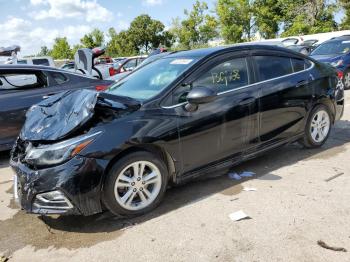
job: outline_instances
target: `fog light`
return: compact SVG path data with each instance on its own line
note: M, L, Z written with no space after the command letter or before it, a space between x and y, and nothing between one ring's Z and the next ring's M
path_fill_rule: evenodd
M73 206L71 203L65 196L61 191L55 190L57 191L53 191L39 194L36 197L33 205L37 208L42 209L66 210L73 208Z

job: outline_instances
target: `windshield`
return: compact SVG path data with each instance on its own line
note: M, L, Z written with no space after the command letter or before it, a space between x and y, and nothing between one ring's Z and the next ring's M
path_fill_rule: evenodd
M193 65L196 59L190 58L180 59L182 58L164 58L155 61L135 71L131 74L127 76L120 81L110 87L106 92L116 95L130 97L139 100L146 100L158 94L168 86L172 82L182 73Z
M311 55L322 55L341 54L345 54L349 52L350 50L350 41L333 41L325 43L324 43L314 50Z

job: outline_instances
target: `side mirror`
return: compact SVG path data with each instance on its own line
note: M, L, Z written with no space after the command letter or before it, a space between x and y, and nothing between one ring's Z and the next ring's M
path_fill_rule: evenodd
M216 92L209 88L205 87L197 87L193 89L188 93L187 98L188 103L195 105L203 104L211 102L215 100L217 96Z
M189 92L186 98L188 103L185 107L187 111L194 111L197 109L199 104L203 104L211 102L215 100L217 96L216 92L209 88L205 87L196 87Z

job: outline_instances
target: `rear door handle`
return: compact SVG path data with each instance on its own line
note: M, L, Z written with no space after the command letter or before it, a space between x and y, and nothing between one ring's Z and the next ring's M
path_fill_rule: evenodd
M248 97L250 98L246 98L241 101L238 105L240 106L244 106L252 103L257 99L254 97Z
M296 87L300 87L301 86L306 85L310 82L306 80L301 80L303 81L299 81L296 85Z

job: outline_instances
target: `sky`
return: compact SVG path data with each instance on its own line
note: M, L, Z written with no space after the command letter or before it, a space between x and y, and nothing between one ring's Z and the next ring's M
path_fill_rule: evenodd
M79 43L80 38L85 34L90 32L94 28L98 28L106 32L110 27L114 27L118 31L128 28L131 21L137 16L141 14L148 14L154 19L158 19L168 28L171 24L172 18L178 17L183 17L183 13L184 9L190 9L196 0L86 0L0 0L0 47L4 47L16 44L22 47L21 55L29 55L39 53L40 47L45 45L51 48L55 38L61 36L66 36L71 45ZM209 0L208 3L211 9L215 0Z
M137 16L141 14L148 14L154 19L158 19L168 28L171 24L172 18L184 16L183 11L191 8L195 0L9 0L0 0L0 47L5 47L16 44L21 46L22 50L20 56L37 54L42 46L52 47L53 42L56 37L66 36L71 45L79 43L80 38L85 34L90 32L94 28L98 28L107 33L108 28L113 27L118 31L128 28L131 21ZM215 0L206 0L211 11L214 7ZM342 14L338 13L336 19L338 22L341 18Z

